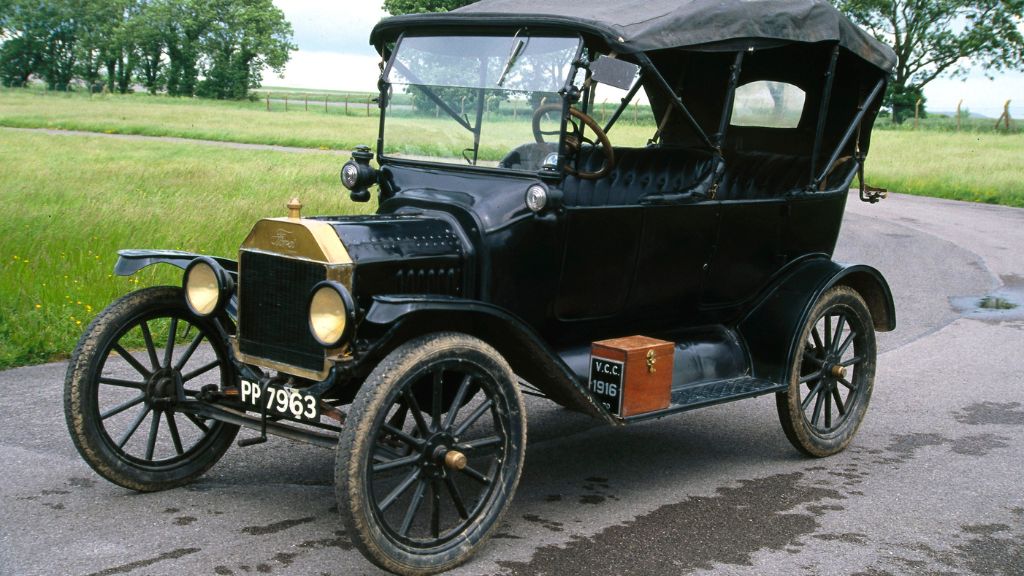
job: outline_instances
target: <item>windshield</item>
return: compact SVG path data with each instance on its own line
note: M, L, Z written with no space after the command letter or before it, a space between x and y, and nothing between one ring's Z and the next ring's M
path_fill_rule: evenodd
M537 37L521 32L504 36L405 36L400 42L387 78L392 90L386 113L384 143L384 154L391 157L530 171L538 170L548 155L557 150L558 130L561 120L561 99L558 93L564 86L580 43L579 38Z

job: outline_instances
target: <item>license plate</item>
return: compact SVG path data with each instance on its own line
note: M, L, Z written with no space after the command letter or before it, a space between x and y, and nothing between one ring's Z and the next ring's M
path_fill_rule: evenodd
M318 422L320 418L319 402L317 398L293 388L270 385L264 391L259 384L243 380L241 384L241 402L251 409L260 412L265 409L268 415L280 417L307 422Z

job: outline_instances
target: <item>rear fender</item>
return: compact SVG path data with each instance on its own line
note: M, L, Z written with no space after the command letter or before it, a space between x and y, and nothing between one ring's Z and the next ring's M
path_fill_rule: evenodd
M439 331L458 331L477 337L495 348L506 360L517 375L539 389L552 400L563 406L604 420L612 424L617 423L591 396L572 371L529 326L513 315L496 306L484 302L454 298L427 296L377 296L358 329L384 334L374 344L370 354L376 361L402 343L418 336Z
M739 323L738 329L747 344L751 359L753 376L771 380L781 384L789 381L789 374L799 342L800 330L808 320L811 310L822 294L834 286L847 286L858 292L868 305L876 331L892 331L895 327L895 307L890 287L880 272L872 267L864 265L843 265L824 258L817 258L798 263L791 272L780 279Z

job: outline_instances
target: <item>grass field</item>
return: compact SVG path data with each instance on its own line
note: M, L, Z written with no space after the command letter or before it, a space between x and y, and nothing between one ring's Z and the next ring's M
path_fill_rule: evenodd
M141 285L180 282L177 271L154 268L128 279L110 275L119 248L171 248L231 256L257 218L285 214L284 205L293 194L303 199L307 213L342 213L373 210L373 203L357 206L345 200L337 175L344 156L243 150L160 142L145 142L0 131L0 198L7 209L0 221L0 369L67 356L88 320L113 299ZM0 89L0 126L52 128L340 149L376 141L377 118L298 110L266 112L261 102L214 102L139 95L119 96L58 95ZM867 170L868 183L900 192L1024 207L1024 134L934 131L876 130ZM435 119L404 118L410 153L434 153L441 141ZM504 120L488 138L494 144L482 154L489 161L532 136L523 123ZM610 134L615 145L641 146L649 135L649 129L624 122Z
M143 95L101 95L49 93L19 90L0 90L0 126L59 129L155 136L169 136L223 141L344 150L359 144L372 144L377 138L377 109L371 108L371 117L366 117L365 108L351 108L347 117L343 108L333 107L326 114L322 107L305 113L302 104L285 114L281 104L274 103L275 111L267 113L264 102L202 100Z
M67 355L92 316L117 297L137 287L158 283L180 284L180 273L157 266L129 279L110 275L119 248L174 248L234 257L239 243L259 217L286 215L285 203L295 194L305 203L304 214L370 211L370 204L354 205L342 193L337 174L344 157L326 154L300 154L227 149L176 144L5 132L0 133L0 200L7 210L0 220L0 368L50 360Z
M965 133L943 132L875 131L872 137L872 145L866 165L866 177L870 185L884 187L895 192L959 200L1024 207L1024 134Z

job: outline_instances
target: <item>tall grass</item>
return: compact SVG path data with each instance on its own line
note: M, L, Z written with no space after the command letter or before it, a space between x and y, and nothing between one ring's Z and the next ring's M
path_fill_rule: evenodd
M895 192L967 201L1024 207L1024 134L977 133L930 131L882 131L875 131L872 137L872 145L866 165L866 177L870 184L887 188Z
M133 142L91 137L73 137L0 131L0 203L6 208L0 222L0 368L60 358L69 353L85 325L103 307L118 296L145 284L180 282L180 273L157 266L129 279L112 275L117 250L125 248L172 248L233 257L249 229L261 217L286 215L285 203L294 195L303 200L305 214L364 212L373 209L368 204L354 205L344 198L337 174L343 158L325 154L299 154L200 147L174 143Z

